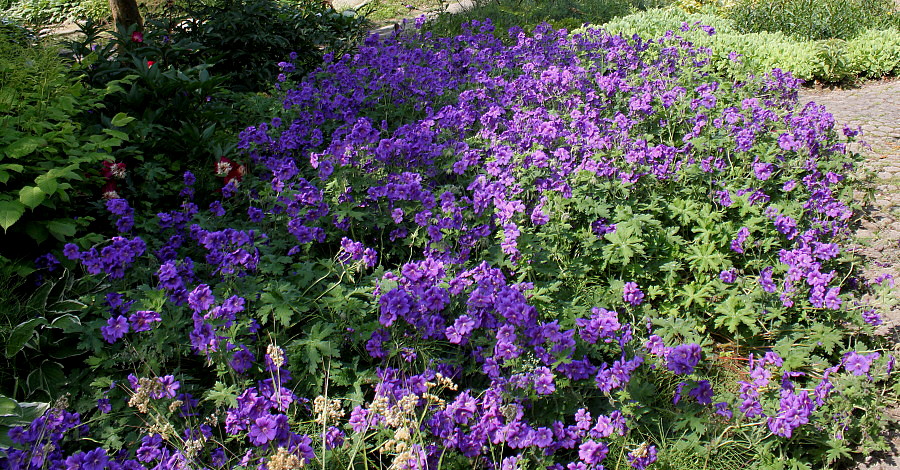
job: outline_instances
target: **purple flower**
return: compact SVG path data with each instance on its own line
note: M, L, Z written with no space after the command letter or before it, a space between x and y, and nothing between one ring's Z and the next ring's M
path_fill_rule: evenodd
M533 374L534 388L535 392L541 395L545 395L553 393L556 389L554 382L555 375L546 367L538 367Z
M63 251L63 255L67 258L71 260L76 260L80 259L81 255L79 248L75 244L71 243L67 243L64 247Z
M589 440L584 442L580 445L578 454L581 461L588 465L595 465L600 463L606 456L608 452L608 446L602 442L591 440Z
M579 334L587 343L594 344L601 339L608 341L622 328L617 316L617 312L595 307L591 309L592 316L588 319L577 318L575 321L576 326L580 328Z
M790 438L795 430L802 425L809 423L809 417L816 406L809 397L808 392L804 391L797 394L787 389L781 389L781 398L779 412L774 416L770 416L767 420L767 424L770 430L775 434L782 437Z
M632 305L636 306L642 303L644 297L644 293L639 289L638 285L634 282L628 282L624 284L623 293L623 299Z
M843 361L843 364L846 371L851 373L856 376L862 376L867 375L874 359L879 357L879 353L873 353L865 355L858 354L857 352L851 352L846 355Z
M881 316L873 309L865 309L862 314L862 317L865 322L872 326L878 326L882 323Z
M215 297L207 284L199 284L188 296L188 304L195 312L199 313L208 310L215 301Z
M797 226L797 222L792 218L788 216L778 215L775 221L775 228L781 233L785 235L787 239L791 240L796 237L798 231Z
M209 206L209 210L212 214L216 216L221 217L225 215L225 210L222 205L221 201L217 200L212 202Z
M772 293L776 292L776 286L773 280L772 275L773 271L773 267L770 266L762 270L759 277L759 283L765 292Z
M158 434L151 435L145 435L142 439L142 444L136 452L136 457L138 461L147 463L158 459L162 457L162 436Z
M462 315L455 320L453 325L446 327L445 334L449 342L455 344L462 344L477 325L476 320L467 315Z
M249 218L251 222L257 223L261 222L264 218L264 214L262 210L251 206L247 211Z
M728 402L719 402L714 405L715 409L715 413L726 418L730 420L733 416L732 412L729 408Z
M108 319L107 326L101 327L101 333L105 341L112 344L129 332L129 328L128 319L124 316L120 315L120 316Z
M632 467L639 470L643 469L657 460L657 448L653 445L649 445L645 443L628 453L627 458Z
M350 417L348 421L354 433L359 433L363 432L367 429L368 425L367 417L368 415L368 411L360 406L356 406L350 413Z
M827 290L824 299L824 307L834 310L838 310L842 302L839 296L840 287L834 287Z
M735 282L737 278L737 274L736 270L732 268L732 269L725 270L721 271L719 275L719 279L724 282L730 284Z
M694 398L702 405L707 405L712 404L713 390L709 381L707 380L702 380L696 383L694 388L690 390L689 395Z
M177 391L180 387L180 382L174 379L174 376L170 375L166 375L157 379L161 387L158 392L158 396L153 398L176 398Z
M129 316L129 321L134 332L139 332L148 331L152 328L152 324L155 323L161 322L161 317L159 313L152 311L139 311Z
M106 398L102 398L97 400L97 407L100 412L104 414L108 413L112 410L110 400Z
M667 356L667 368L677 374L689 374L693 372L694 368L698 363L700 359L701 349L699 345L693 343L677 346L671 349Z
M755 175L758 180L764 181L769 179L772 175L775 168L773 164L765 163L758 162L753 164L753 168Z
M108 461L106 450L102 448L97 448L84 455L84 459L81 467L85 470L103 470L106 468Z
M343 431L337 427L331 426L325 433L324 437L325 445L326 449L332 449L343 446L345 438L345 435Z
M275 439L277 432L277 423L274 415L266 415L255 419L250 427L249 433L249 437L252 444L259 446L266 444L266 443Z
M387 326L391 326L397 318L406 316L411 310L413 306L413 299L405 292L401 288L396 288L383 295L379 301L381 308L381 314L379 320L382 325Z
M111 199L106 202L106 209L111 213L115 215L124 216L129 215L133 212L126 199L117 198L115 199Z
M255 355L243 346L233 354L232 359L229 364L237 373L241 373L245 372L251 368L255 359Z
M741 227L738 231L735 239L731 242L730 246L732 250L738 253L744 253L743 244L749 236L750 232L747 227Z

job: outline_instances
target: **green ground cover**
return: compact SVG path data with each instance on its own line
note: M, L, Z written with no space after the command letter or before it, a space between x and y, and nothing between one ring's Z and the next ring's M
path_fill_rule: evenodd
M852 129L837 129L824 108L797 105L798 80L773 65L809 79L844 79L895 73L893 30L862 28L851 37L814 42L775 32L740 32L724 9L692 14L639 1L493 1L388 39L364 39L366 22L314 5L238 0L181 5L147 21L146 30L111 33L89 23L64 58L59 47L13 25L0 26L0 299L0 469L245 468L614 469L845 468L858 456L885 449L883 409L897 404L900 384L890 337L874 334L892 303L893 279L864 279L861 258L848 248L860 214L854 195L868 190ZM827 46L841 52L827 70L815 64ZM603 22L605 30L578 29Z

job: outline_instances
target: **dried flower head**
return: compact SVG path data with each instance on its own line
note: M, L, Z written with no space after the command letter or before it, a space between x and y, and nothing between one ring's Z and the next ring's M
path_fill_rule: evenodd
M270 359L275 366L279 368L285 364L285 358L283 350L274 344L270 344L267 348L267 354Z
M340 400L334 399L329 399L324 396L320 395L314 399L313 408L316 423L322 425L329 421L333 422L343 417L345 413L342 407Z
M292 470L303 467L305 465L304 461L293 454L289 453L285 447L279 447L274 455L271 456L266 464L266 470Z

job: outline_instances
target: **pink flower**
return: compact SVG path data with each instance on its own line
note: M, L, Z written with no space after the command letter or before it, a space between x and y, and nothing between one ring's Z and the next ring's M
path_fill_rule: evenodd
M142 43L144 38L142 32L138 31L136 31L131 34L131 41L137 43Z

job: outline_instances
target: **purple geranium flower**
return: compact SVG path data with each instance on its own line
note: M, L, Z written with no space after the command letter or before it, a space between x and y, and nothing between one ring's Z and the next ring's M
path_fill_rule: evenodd
M274 416L270 415L266 415L259 418L255 419L250 427L249 436L251 443L258 446L263 445L268 442L274 440L277 433L277 422Z
M678 374L689 374L693 372L694 368L698 363L700 359L701 349L699 345L692 343L674 347L667 355L667 365L668 369Z
M129 321L134 332L138 332L149 331L152 327L153 323L157 323L161 322L161 317L159 313L152 311L139 311L129 316Z
M101 327L101 333L105 341L112 344L129 332L129 327L128 320L125 316L119 315L119 316L108 319L107 326Z
M188 304L197 313L208 310L215 301L215 297L207 284L199 284L188 296Z
M642 303L644 297L644 293L639 289L638 285L634 282L628 282L624 284L623 293L623 299L632 305L636 306Z

